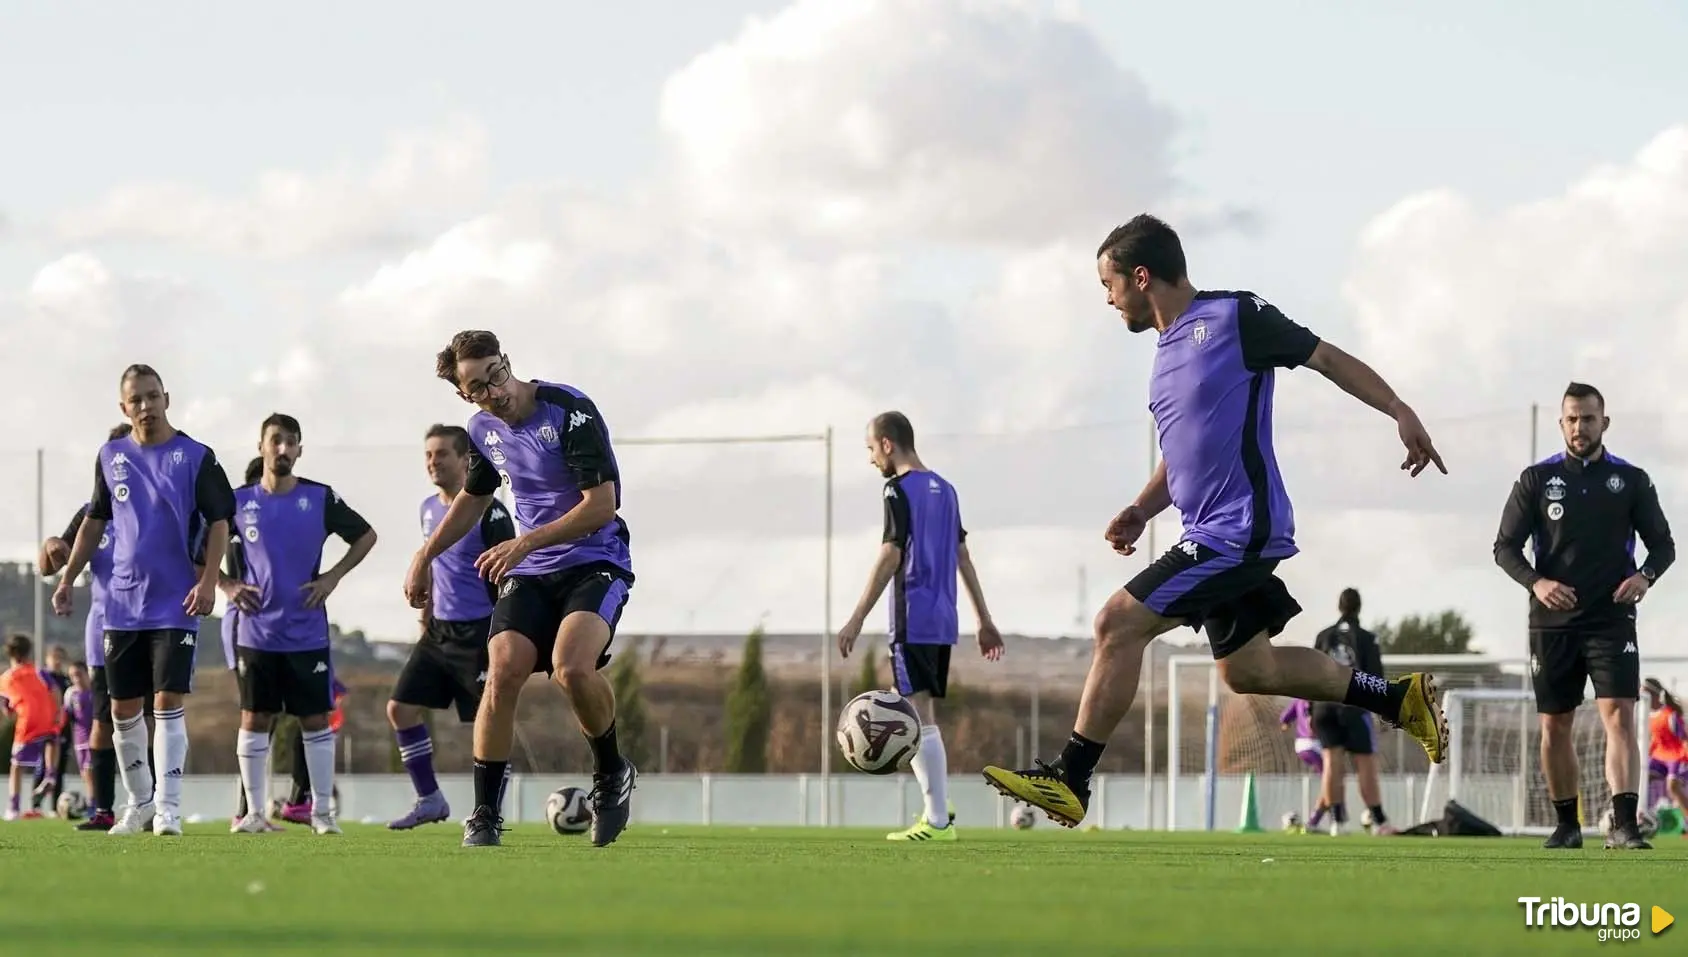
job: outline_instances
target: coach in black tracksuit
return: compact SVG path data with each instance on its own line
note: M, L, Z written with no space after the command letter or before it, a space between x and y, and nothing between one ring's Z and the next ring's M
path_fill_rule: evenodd
M1533 684L1542 726L1542 763L1558 821L1547 848L1578 848L1583 843L1577 817L1577 771L1572 739L1573 711L1582 703L1584 684L1591 680L1606 733L1606 765L1614 822L1605 842L1608 848L1649 849L1637 826L1637 749L1633 712L1640 688L1635 606L1674 561L1674 543L1654 485L1645 471L1610 454L1601 441L1609 424L1602 395L1592 386L1572 382L1564 394L1560 423L1567 450L1525 469L1514 486L1502 516L1494 550L1496 563L1531 593L1529 631ZM1637 567L1634 541L1638 535L1647 548L1646 562ZM1534 538L1536 557L1533 567L1523 554L1524 543Z

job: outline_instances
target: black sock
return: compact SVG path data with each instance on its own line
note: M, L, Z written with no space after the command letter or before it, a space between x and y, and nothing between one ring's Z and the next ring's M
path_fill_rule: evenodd
M1106 744L1089 740L1075 731L1071 735L1058 760L1067 773L1067 784L1077 790L1087 789L1092 775L1105 748Z
M92 750L90 758L94 793L92 797L95 810L109 812L114 810L117 769L116 751L112 748Z
M499 798L503 783L507 761L486 761L476 758L473 763L474 792L476 809L483 807L490 808L496 815L499 809Z
M1380 826L1387 823L1387 818L1381 805L1374 805L1370 807L1371 818L1374 826Z
M1380 677L1355 669L1352 674L1348 689L1342 703L1347 705L1362 708L1393 722L1398 720L1406 689L1405 683L1393 684Z
M1345 824L1347 820L1346 815L1345 803L1337 803L1331 806L1331 811L1334 821L1339 824Z
M593 754L595 770L598 774L613 774L622 770L625 764L618 747L614 721L602 735L587 737Z
M1574 797L1553 801L1558 827L1563 828L1574 828L1579 827L1578 818L1578 799Z
M1637 822L1638 794L1634 792L1625 792L1612 795L1612 806L1615 822L1618 827L1632 829L1636 828Z

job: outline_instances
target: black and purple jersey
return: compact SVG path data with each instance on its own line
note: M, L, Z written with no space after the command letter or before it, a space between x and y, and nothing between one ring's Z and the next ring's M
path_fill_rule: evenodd
M313 651L329 647L329 624L326 606L305 608L305 586L320 576L323 548L330 534L352 544L370 530L369 524L329 486L300 477L287 492L270 492L260 484L245 485L235 491L236 512L229 556L230 576L258 588L258 609L236 615L235 639L238 646L276 652Z
M496 597L496 587L481 575L475 564L479 556L494 545L510 540L515 536L514 524L508 511L501 502L494 500L486 510L476 531L466 535L433 561L432 616L438 621L457 622L477 621L491 616ZM422 536L425 542L443 518L450 505L437 495L430 495L420 503L419 513Z
M107 530L111 535L111 569L105 596L105 629L123 631L159 629L197 630L199 620L182 609L184 599L199 581L194 552L195 540L211 522L232 518L235 500L226 475L212 450L181 431L165 442L143 446L131 435L107 441L98 452L94 489L87 516L108 522Z
M884 524L882 542L898 545L902 557L892 584L890 635L893 641L917 644L954 644L958 638L957 586L960 545L966 538L955 488L935 472L912 470L889 479L884 486Z
M528 420L513 426L484 411L472 415L467 427L471 442L471 461L465 491L474 496L493 495L502 484L509 484L514 502L515 518L523 530L532 530L558 520L582 502L583 491L614 482L617 507L621 505L621 482L607 426L595 404L580 391L558 384L537 382L537 408ZM628 528L618 514L601 527L581 538L539 549L526 556L512 571L513 575L534 576L604 562L632 574Z

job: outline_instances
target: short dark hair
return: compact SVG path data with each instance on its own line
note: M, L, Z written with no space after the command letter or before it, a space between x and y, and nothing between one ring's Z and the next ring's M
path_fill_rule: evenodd
M1564 394L1565 399L1583 399L1594 398L1603 412L1604 409L1604 398L1601 392L1594 385L1573 381L1567 385Z
M449 439L455 452L460 455L466 455L469 450L469 434L465 428L458 426L437 423L430 426L425 435L425 440L437 438L444 438Z
M88 663L83 659L76 659L70 663L69 668L72 670L80 669L85 671L88 670Z
M896 411L888 411L878 415L872 420L871 427L875 437L888 440L897 448L905 452L914 450L915 444L914 430L909 420L903 413Z
M250 485L256 482L262 477L264 470L264 460L262 456L257 456L250 460L245 470L244 477L244 483Z
M27 660L31 655L33 648L33 641L28 635L21 633L12 633L5 642L5 649L9 658L15 661Z
M120 377L120 387L135 378L150 377L158 381L161 389L163 385L162 377L151 365L143 363L133 363L126 367Z
M294 416L277 412L271 414L262 421L260 428L260 438L267 434L269 428L274 427L286 433L302 439L302 429L298 420Z
M1350 587L1344 589L1339 596L1338 608L1340 614L1346 617L1357 617L1361 610L1361 594L1355 589Z
M496 334L485 330L465 330L456 334L445 349L441 350L436 357L436 376L455 385L459 384L457 380L457 364L462 361L495 357L502 354L502 348Z
M1117 272L1125 273L1140 266L1147 269L1151 278L1175 284L1187 277L1186 259L1178 234L1162 220L1146 213L1137 216L1110 232L1097 251L1098 258L1106 255Z
M126 422L113 427L108 434L108 441L112 441L129 436L133 432L133 427L131 423Z

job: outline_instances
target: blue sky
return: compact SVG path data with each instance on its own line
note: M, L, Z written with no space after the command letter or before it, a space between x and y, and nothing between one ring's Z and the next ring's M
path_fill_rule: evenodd
M1094 284L1089 256L1106 228L1147 206L1184 225L1197 284L1251 289L1375 363L1442 434L1457 475L1408 483L1393 474L1392 427L1305 373L1284 377L1279 432L1307 553L1285 568L1315 627L1342 585L1358 584L1379 616L1456 605L1477 619L1491 647L1517 650L1520 598L1486 554L1501 502L1526 453L1529 402L1551 402L1573 374L1611 385L1615 448L1652 469L1670 503L1688 504L1688 444L1667 379L1688 352L1688 287L1666 264L1688 248L1678 206L1688 187L1680 50L1688 45L1688 13L1669 3L1625 3L1594 19L1583 5L1254 3L1082 3L1051 7L954 2L922 5L735 3L517 4L294 4L281 16L238 7L41 4L11 12L0 42L0 121L13 145L0 155L0 341L58 350L21 391L15 447L51 446L49 513L66 512L81 492L84 459L114 410L99 393L134 352L174 344L165 365L184 421L238 468L261 415L283 405L307 423L307 473L339 486L391 535L333 604L338 619L398 633L409 618L396 597L422 484L412 440L428 422L467 411L417 369L440 335L468 323L504 330L527 373L581 384L625 435L838 429L841 437L835 621L847 614L871 552L877 500L858 449L860 422L886 404L908 408L985 531L976 548L1003 627L1028 632L1072 629L1076 570L1086 568L1092 600L1138 567L1107 554L1099 530L1142 482L1146 424L1061 432L1054 427L1142 420L1147 347L1114 324ZM746 451L650 455L629 499L644 577L627 617L632 628L810 627L816 618L818 455ZM34 509L0 516L0 540L27 552ZM777 483L786 513L762 515L740 485ZM705 495L741 527L718 529L686 507ZM1688 608L1664 586L1648 605L1661 622ZM742 555L736 582L688 572ZM1252 228L1198 228L1241 210ZM1688 638L1660 632L1659 645L1688 655ZM1008 430L1014 438L940 438Z

